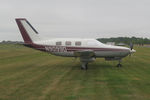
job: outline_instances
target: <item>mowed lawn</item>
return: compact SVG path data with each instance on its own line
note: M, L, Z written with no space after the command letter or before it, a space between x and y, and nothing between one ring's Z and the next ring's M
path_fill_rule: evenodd
M54 56L44 52L39 51L19 45L7 45L1 44L0 47L0 100L150 100L150 48L138 47L134 48L138 51L130 57L126 57L122 62L123 66L122 68L116 68L117 61L106 61L103 59L98 59L94 62L89 64L89 68L87 71L83 70L80 70L80 64L79 59L69 58Z

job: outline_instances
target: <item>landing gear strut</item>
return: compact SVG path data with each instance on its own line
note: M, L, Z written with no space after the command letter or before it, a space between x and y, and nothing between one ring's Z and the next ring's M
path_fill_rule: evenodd
M87 70L88 68L88 63L86 62L82 62L81 70L82 69L83 70Z
M120 58L118 65L117 63L117 67L122 67L121 60Z

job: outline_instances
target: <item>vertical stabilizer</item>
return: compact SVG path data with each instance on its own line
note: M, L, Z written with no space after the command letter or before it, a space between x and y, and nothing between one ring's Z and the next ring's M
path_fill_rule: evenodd
M24 18L18 18L17 17L16 22L18 26L20 31L25 43L27 44L31 44L37 41L40 41L41 40L38 34L38 33L28 21Z

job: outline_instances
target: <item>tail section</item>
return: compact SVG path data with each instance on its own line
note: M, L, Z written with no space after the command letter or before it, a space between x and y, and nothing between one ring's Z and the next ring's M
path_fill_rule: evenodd
M17 17L16 22L18 26L22 36L24 40L25 44L31 44L37 41L40 41L41 40L38 34L38 33L26 19L22 18L18 18Z

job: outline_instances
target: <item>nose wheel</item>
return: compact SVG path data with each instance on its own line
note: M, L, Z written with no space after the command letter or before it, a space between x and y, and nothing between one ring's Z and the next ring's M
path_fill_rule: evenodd
M121 60L120 58L118 65L117 63L117 67L122 67Z

